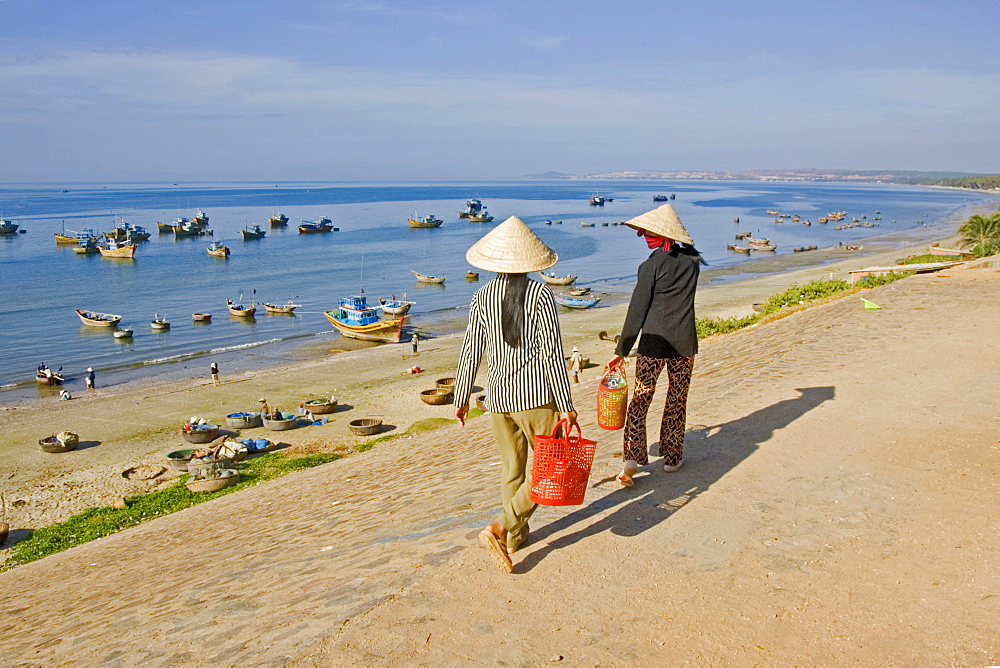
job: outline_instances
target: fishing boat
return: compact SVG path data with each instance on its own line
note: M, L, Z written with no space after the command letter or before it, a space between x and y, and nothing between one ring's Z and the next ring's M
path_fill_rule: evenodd
M174 223L157 222L157 230L159 234L169 234L173 233L174 229ZM189 219L185 218L179 218L176 224L190 223Z
M245 227L241 232L244 241L260 239L264 237L266 233L266 231L255 223L253 226Z
M298 227L299 233L302 234L329 233L335 229L330 218L322 217L313 222L303 221Z
M600 297L569 297L557 295L553 295L554 300L559 304L567 308L582 309L590 308L596 305L601 299Z
M117 329L113 333L113 337L121 339L132 338L134 333L132 327L125 327Z
M466 281L477 281L480 275L478 272L472 271L471 270L466 272Z
M19 225L14 223L9 220L4 219L0 219L0 236L12 235L16 233Z
M408 219L409 228L436 228L441 226L444 221L442 219L436 218L433 214L429 214L421 218L417 218L415 213L414 218Z
M770 244L755 244L750 246L750 250L755 251L776 251L776 245Z
M438 277L425 275L417 272L413 270L410 270L415 276L419 282L431 284L443 284L447 278L443 276Z
M215 257L228 257L230 254L230 249L220 240L215 240L207 248L208 255Z
M669 197L665 195L657 195L653 196L653 201L656 202L664 202L669 200Z
M330 322L343 336L364 340L395 343L401 340L403 325L405 318L401 317L390 320L379 320L378 309L368 306L364 295L340 299L339 308L323 312L325 316Z
M765 212L769 215L773 215L776 216L780 215L780 211L776 210L768 210Z
M95 254L99 253L99 248L93 239L85 239L80 241L74 249L75 254L86 255Z
M208 224L209 218L202 209L198 209L192 221L195 225L203 227Z
M272 216L268 220L269 224L271 228L280 228L287 227L288 222L289 218L282 213L278 212L274 212Z
M481 212L483 207L481 201L474 198L467 201L466 209L459 211L458 214L460 218L468 218Z
M267 314L281 314L288 315L293 314L295 309L301 306L300 304L296 304L292 299L289 299L286 304L278 305L262 302Z
M401 316L407 313L415 302L402 299L397 299L394 297L390 299L379 298L380 306L384 313L391 315Z
M469 221L474 223L485 222L490 222L494 220L494 217L488 213L488 211L484 210L479 213L468 216Z
M586 295L590 293L590 289L586 287L575 287L568 290L568 293L570 296L579 297Z
M235 302L227 298L227 306L231 315L239 317L254 317L256 311L256 307L252 300L247 304L242 304L242 294L240 298L240 303Z
M112 240L108 240L97 247L103 257L122 258L130 259L134 257L135 252L137 248L137 244L129 244Z
M592 222L587 222L581 221L581 227L595 227L596 223Z
M143 227L132 225L123 219L119 219L114 228L110 231L104 233L104 237L110 240L129 243L133 243L145 241L149 239L150 235Z
M57 245L75 245L84 240L96 240L99 236L92 229L86 228L77 232L64 230L60 233L54 233L55 241Z
M60 386L65 378L56 372L53 372L49 369L44 369L36 372L35 380L38 385L51 386Z
M752 248L747 247L747 248L731 245L727 249L738 253L749 254Z
M770 243L770 239L759 238L755 238L751 236L744 237L749 245L753 246L754 245L766 245Z
M150 323L152 329L157 330L165 330L170 328L170 322L156 314L155 314L153 319Z
M589 203L592 206L603 206L609 200L601 195L595 195L590 198Z
M208 313L194 313L192 317L194 322L211 322L212 315Z
M204 236L211 236L214 232L203 225L196 224L193 220L185 223L180 223L173 226L172 230L176 238Z
M122 316L116 314L95 312L87 311L79 309L74 309L83 323L90 326L109 327L116 326L120 321Z
M562 277L558 277L552 274L547 274L543 272L538 272L544 282L550 285L558 285L562 286L566 285L570 285L577 280L578 276L574 275L569 275Z

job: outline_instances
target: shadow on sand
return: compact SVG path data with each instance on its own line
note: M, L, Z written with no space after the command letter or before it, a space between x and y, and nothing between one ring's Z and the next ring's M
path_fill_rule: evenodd
M638 476L634 487L618 489L545 526L532 530L531 542L538 542L582 524L586 525L550 541L546 545L528 554L515 567L516 572L527 572L553 551L566 547L590 536L608 531L621 536L636 536L665 520L682 506L694 501L697 496L755 452L776 432L825 402L834 399L834 387L799 388L800 396L779 402L731 422L690 431L685 436L685 467L676 473L664 474L657 459L639 470L652 473ZM609 483L617 485L613 476L597 482L594 486ZM594 516L616 509L596 522L588 523Z

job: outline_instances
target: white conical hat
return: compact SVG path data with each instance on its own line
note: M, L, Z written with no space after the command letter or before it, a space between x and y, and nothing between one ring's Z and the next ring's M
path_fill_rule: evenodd
M689 245L694 246L693 241L681 222L673 207L668 203L630 220L624 224L638 230L644 230L658 236L665 237Z
M480 269L501 273L527 273L546 269L554 265L558 259L558 255L551 249L521 220L515 216L511 216L474 244L466 253L468 263Z

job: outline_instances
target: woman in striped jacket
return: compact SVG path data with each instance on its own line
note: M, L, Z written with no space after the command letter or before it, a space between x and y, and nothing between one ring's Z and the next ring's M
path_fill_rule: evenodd
M469 321L460 357L455 390L456 419L464 426L471 390L480 361L485 356L487 363L487 403L502 464L501 483L503 510L496 520L480 532L480 540L505 572L512 572L510 553L516 551L527 539L529 518L537 506L530 499L530 476L526 466L535 435L551 433L561 414L572 427L576 421L564 360L555 302L547 287L526 277L528 272L546 270L559 259L519 218L511 217L477 242L466 254L468 262L479 269L497 272L497 276L476 292L470 305Z

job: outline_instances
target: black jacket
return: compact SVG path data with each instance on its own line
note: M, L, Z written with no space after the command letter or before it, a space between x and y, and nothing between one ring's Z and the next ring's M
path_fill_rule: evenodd
M700 268L700 258L695 248L675 243L668 253L657 249L639 266L637 282L632 295L616 353L623 356L629 354L638 337L638 352L645 356L657 358L692 357L699 351L695 325L694 300Z

